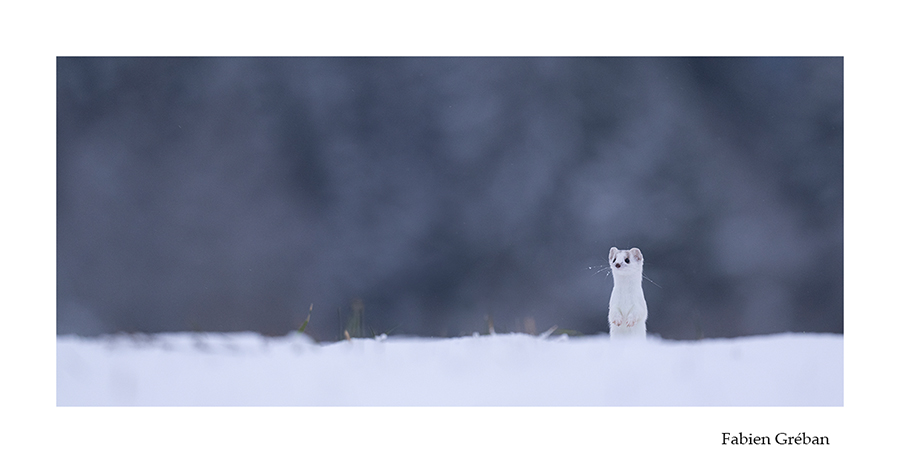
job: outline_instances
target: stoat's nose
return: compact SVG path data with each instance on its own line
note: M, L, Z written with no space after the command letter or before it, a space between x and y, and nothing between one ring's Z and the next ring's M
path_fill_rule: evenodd
M620 263L616 263L615 266L616 268L620 268L621 266L621 264Z

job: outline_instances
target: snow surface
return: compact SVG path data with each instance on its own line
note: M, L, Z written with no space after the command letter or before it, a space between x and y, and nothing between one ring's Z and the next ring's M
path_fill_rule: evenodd
M843 406L843 335L832 334L786 334L694 341L673 341L651 337L644 341L611 341L607 335L542 338L519 333L442 339L384 337L318 344L301 334L272 338L253 333L176 333L152 335L122 335L93 338L57 336L57 405L64 406L126 405L199 406L402 406L486 405L495 406Z

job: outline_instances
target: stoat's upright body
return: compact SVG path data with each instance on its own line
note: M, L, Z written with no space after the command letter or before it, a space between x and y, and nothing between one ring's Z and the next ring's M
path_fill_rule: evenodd
M610 298L608 318L611 338L623 338L627 337L646 338L647 305L642 290L642 276L643 258L640 250L636 247L626 251L611 247L609 255L609 261L614 280L614 287Z

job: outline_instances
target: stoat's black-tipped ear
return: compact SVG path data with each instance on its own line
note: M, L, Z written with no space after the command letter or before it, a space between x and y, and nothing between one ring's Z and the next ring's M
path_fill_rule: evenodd
M641 252L639 248L634 247L629 251L634 258L634 259L639 261L643 260Z
M615 255L619 250L615 247L611 247L610 249L609 256L609 260L612 260Z

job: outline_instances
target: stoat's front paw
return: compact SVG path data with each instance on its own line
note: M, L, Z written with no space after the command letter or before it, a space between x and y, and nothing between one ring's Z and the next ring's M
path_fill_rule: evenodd
M617 326L621 326L624 322L624 320L620 317L611 317L609 320L611 324Z
M636 318L634 317L628 317L625 322L626 326L629 327L633 327L637 322Z

